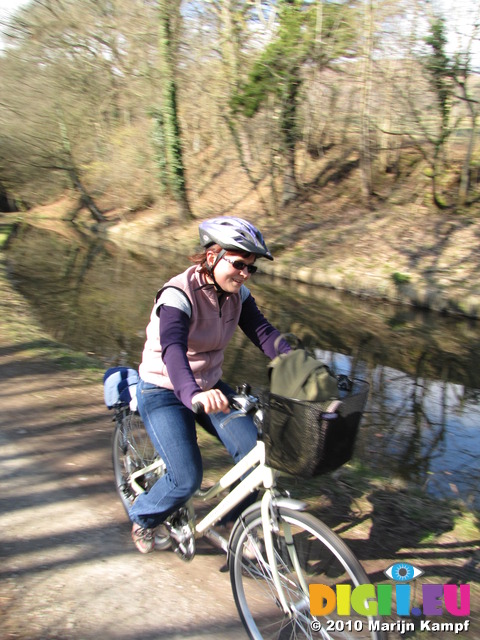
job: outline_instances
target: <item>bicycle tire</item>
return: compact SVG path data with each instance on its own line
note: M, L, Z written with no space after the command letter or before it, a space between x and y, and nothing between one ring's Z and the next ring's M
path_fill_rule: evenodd
M294 614L290 617L284 613L279 601L266 556L260 507L248 513L232 535L230 565L230 575L233 594L240 617L249 637L254 640L285 640L289 638L306 638L372 640L385 640L387 636L381 629L374 629L381 621L378 617L368 618L356 615L352 608L352 616L337 616L336 611L323 618L316 618L310 612L310 601L300 586L300 569L306 585L314 583L325 584L334 588L334 584L350 584L353 588L361 584L368 584L369 580L361 565L342 539L323 523L309 514L282 507L276 507L277 520L272 529L275 555L281 580L289 607ZM299 564L295 570L292 560L292 552L288 553L285 539L289 529L292 534L295 552Z
M112 458L116 490L127 514L137 494L132 487L130 480L131 474L148 466L160 459L153 446L143 423L138 414L126 409L117 417L112 442ZM153 485L165 472L166 467L162 466L139 479L139 484L144 491L148 491Z

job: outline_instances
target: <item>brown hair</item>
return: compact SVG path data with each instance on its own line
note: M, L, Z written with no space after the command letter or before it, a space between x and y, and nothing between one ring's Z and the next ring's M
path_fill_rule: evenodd
M216 244L212 244L200 252L189 256L189 259L192 263L200 266L200 272L204 274L208 274L209 272L207 266L207 251L211 251L218 255L222 249L221 245Z

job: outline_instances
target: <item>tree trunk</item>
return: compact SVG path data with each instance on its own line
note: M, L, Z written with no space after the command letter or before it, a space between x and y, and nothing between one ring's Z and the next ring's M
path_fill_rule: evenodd
M289 80L282 108L282 129L285 151L285 160L286 164L284 172L283 183L282 206L285 206L298 196L298 186L295 173L296 165L295 156L297 135L296 134L297 97L300 80L297 78L299 71L296 69L292 71L292 76Z
M73 157L70 140L63 115L63 110L57 106L57 112L59 116L59 127L61 136L63 151L65 155L67 165L66 170L69 176L75 190L79 192L81 205L85 206L90 212L93 218L98 222L104 222L105 218L102 213L85 187L81 179L75 162Z
M438 209L442 210L447 208L446 204L438 189L438 177L442 174L443 170L442 163L440 158L443 151L443 142L441 139L436 142L433 160L432 183L432 192L433 200L435 205Z
M463 164L460 179L460 183L458 195L458 206L463 206L467 203L470 184L470 167L474 149L475 143L477 119L477 112L475 107L479 104L476 100L474 104L474 102L467 96L465 84L462 85L463 94L469 113L471 126L466 155Z
M13 212L18 211L17 205L15 199L9 196L9 194L7 190L0 181L0 212Z
M366 40L363 59L362 95L361 124L360 162L362 182L362 191L365 201L369 199L373 191L372 164L371 135L371 123L370 102L372 79L372 59L373 37L373 9L371 0L369 0L365 9L365 28Z
M176 86L174 72L174 56L175 48L172 36L171 21L171 11L176 10L179 14L179 3L168 0L159 0L159 48L163 90L161 112L165 136L165 151L170 189L177 204L179 219L185 223L193 218L187 195L182 151L181 132L178 114Z
M84 186L79 176L75 167L73 167L67 170L75 190L79 192L81 205L85 206L90 212L93 218L98 222L104 222L105 218L93 199Z

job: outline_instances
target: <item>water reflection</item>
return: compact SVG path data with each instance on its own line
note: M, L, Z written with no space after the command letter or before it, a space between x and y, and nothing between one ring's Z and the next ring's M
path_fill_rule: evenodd
M411 309L400 309L385 303L373 303L319 288L289 283L260 276L252 281L251 291L268 318L282 330L296 333L308 346L320 348L319 355L339 373L345 372L367 379L371 385L371 395L356 451L358 460L382 472L392 472L415 480L417 484L436 494L457 495L480 506L476 488L479 480L478 457L480 452L479 413L480 376L477 365L480 354L480 331L477 323L456 318L445 318ZM31 302L42 323L57 340L101 357L106 365L123 364L138 365L144 339L144 333L155 293L164 281L187 266L188 260L165 251L156 259L132 255L96 238L68 237L24 227L10 245L8 254L10 270L18 287ZM226 379L235 384L248 379L251 383L264 386L267 382L265 359L239 331L226 353L224 373Z
M372 455L376 466L386 474L392 467L392 458L395 462L395 473L415 482L421 487L436 495L451 496L461 496L478 506L477 490L480 473L478 462L480 454L480 439L478 431L480 416L479 391L445 380L437 380L411 376L401 371L382 365L370 369L365 363L357 363L357 372L363 377L368 377L371 384L370 402L363 423L369 439L368 445L360 454L365 459ZM336 363L336 371L348 373L352 371L352 363L336 354L320 352L322 359ZM359 443L360 448L366 444L364 440Z

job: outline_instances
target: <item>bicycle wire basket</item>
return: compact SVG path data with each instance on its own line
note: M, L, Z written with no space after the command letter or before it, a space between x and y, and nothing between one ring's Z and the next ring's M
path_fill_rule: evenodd
M268 392L263 397L264 418L263 435L266 452L266 463L273 468L297 477L310 478L335 470L351 459L359 426L368 397L369 384L363 380L355 379L350 391L338 399L342 403L332 412L327 410L332 406L332 401L322 402L309 402L284 397Z

